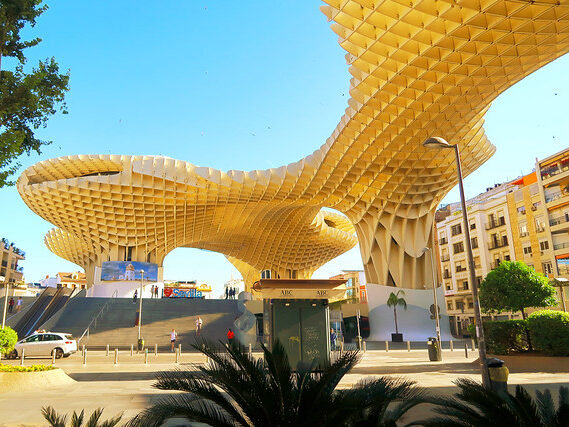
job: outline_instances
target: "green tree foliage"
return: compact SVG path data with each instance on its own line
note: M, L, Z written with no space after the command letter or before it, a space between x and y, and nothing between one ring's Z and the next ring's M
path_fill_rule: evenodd
M14 347L18 340L17 333L11 328L7 326L0 330L0 354L4 355L9 353L13 351Z
M560 387L559 394L559 402L556 406L549 390L543 392L537 391L535 400L522 386L516 386L515 394L505 393L498 393L486 389L480 384L468 379L459 379L455 383L460 389L454 398L442 397L433 399L433 403L437 405L434 409L440 416L417 422L412 425L430 426L495 427L565 427L569 425L569 389L565 387Z
M388 307L392 307L394 312L394 317L396 333L398 333L397 310L396 312L397 306L402 306L406 311L407 307L407 304L404 298L405 294L403 290L400 290L395 293L391 292L386 303Z
M65 94L68 90L69 73L60 73L58 65L53 58L42 61L27 74L23 66L25 62L24 49L37 45L42 40L38 38L28 41L21 41L20 31L28 25L35 26L36 20L48 7L41 4L43 0L0 0L0 187L11 184L9 180L19 166L17 158L25 153L29 155L33 151L40 153L40 148L51 142L41 140L35 137L34 130L46 126L49 118L59 110L66 114ZM2 57L12 57L17 59L19 63L13 70L2 70Z
M523 262L517 262L503 261L500 265L489 273L480 285L479 297L482 310L486 312L501 312L506 311L521 312L523 319L526 319L525 309L531 307L549 307L557 304L555 288L550 285L547 278L541 274L537 273Z
M569 313L552 310L542 310L531 314L528 318L528 324L532 341L536 349L547 354L557 356L569 356Z
M86 421L84 411L83 409L79 414L74 411L69 424L70 427L79 427L83 426L90 427L112 427L118 425L122 417L122 414L115 417L109 420L103 421L99 421L102 415L103 409L98 407ZM67 415L60 415L51 407L42 407L42 413L49 426L54 427L65 427L67 424Z
M528 346L527 339L527 320L513 320L493 321L483 321L486 346L488 352L492 354L501 355L527 350ZM475 324L470 324L467 329L470 334L476 340Z
M130 426L161 426L167 419L177 417L214 426L335 426L396 426L396 421L409 409L422 401L424 391L413 386L413 382L398 379L382 378L360 383L350 389L336 389L342 377L352 369L359 359L357 352L346 352L334 363L320 367L316 373L313 366L306 366L295 371L291 368L284 347L277 342L271 352L263 346L264 358L251 358L236 346L226 345L222 350L205 343L195 347L210 359L209 365L200 365L189 371L172 371L160 373L154 387L164 390L178 390L186 393L164 394L159 401L129 422Z

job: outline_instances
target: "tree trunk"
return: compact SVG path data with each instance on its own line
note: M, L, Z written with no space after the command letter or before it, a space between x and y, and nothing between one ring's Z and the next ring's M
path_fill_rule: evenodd
M530 333L529 328L526 327L525 329L527 342L528 342L528 350L532 351L533 349L531 341ZM524 309L521 310L523 320L527 320L527 317Z
M394 316L395 322L396 334L398 334L397 316L396 311L396 307L394 307Z

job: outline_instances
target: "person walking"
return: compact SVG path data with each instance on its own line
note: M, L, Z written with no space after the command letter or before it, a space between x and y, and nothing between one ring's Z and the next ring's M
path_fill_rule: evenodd
M177 338L178 335L174 328L172 330L170 335L171 347L171 352L173 352L175 347L175 345Z
M159 288L157 284L155 287L154 294L155 292L155 298L158 298L159 292Z
M227 334L227 338L229 346L230 345L234 345L235 341L234 340L235 335L231 328L229 328Z
M19 296L17 301L16 304L16 312L20 312L21 309L23 304L23 300L21 296Z
M153 284L151 287L151 298L154 298L154 290L155 286Z
M225 299L227 300L229 296L229 289L227 286L225 289Z
M201 335L201 331L203 323L202 318L198 316L196 320L196 337L197 337Z
M334 329L332 327L330 331L331 350L333 351L336 349L337 335Z
M15 302L13 298L10 298L8 305L8 313L12 313L13 311L13 309Z
M136 289L133 295L133 304L136 304L138 295L138 293L137 289Z

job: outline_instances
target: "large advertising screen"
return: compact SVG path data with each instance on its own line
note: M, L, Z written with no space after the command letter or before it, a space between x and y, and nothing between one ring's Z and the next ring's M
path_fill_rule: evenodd
M110 262L102 262L101 281L133 281L141 279L141 270L144 270L144 281L156 282L158 279L158 268L157 264L131 261L108 261Z

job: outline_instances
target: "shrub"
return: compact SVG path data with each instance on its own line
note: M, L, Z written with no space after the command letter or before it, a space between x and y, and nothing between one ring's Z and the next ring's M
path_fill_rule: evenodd
M527 329L527 321L523 320L505 320L501 321L487 321L483 323L484 329L487 352L498 355L505 355L511 352L522 351L527 349L526 331ZM468 330L472 337L476 338L475 328L475 324L468 325Z
M8 365L0 364L0 372L38 372L51 370L56 368L50 365L38 365L26 366L12 365Z
M543 310L532 313L528 318L528 324L532 341L536 349L549 355L558 356L569 356L569 313L552 310Z
M17 343L18 339L17 333L11 328L6 326L6 327L0 330L0 354L4 355L9 353L13 350L16 343Z

